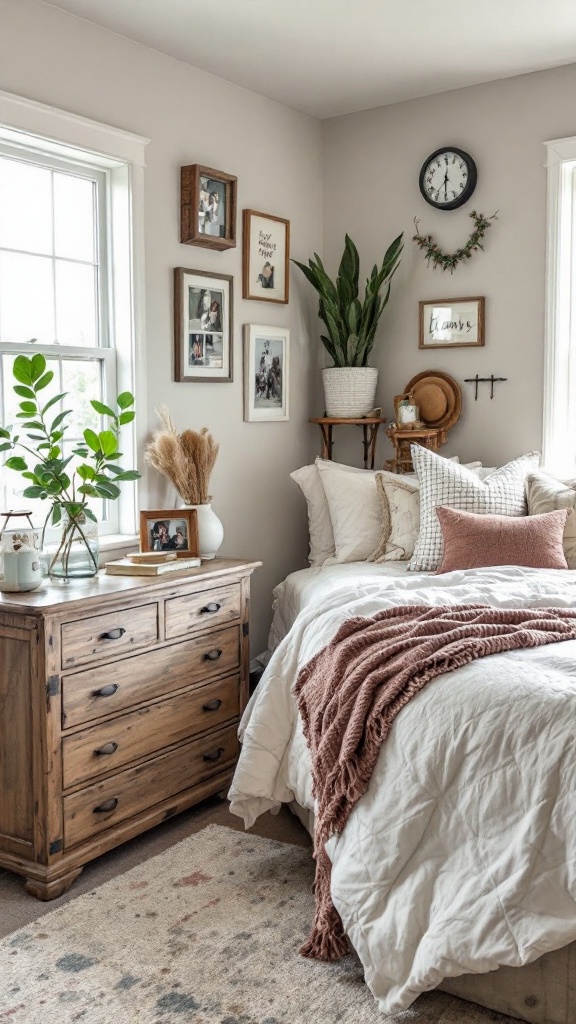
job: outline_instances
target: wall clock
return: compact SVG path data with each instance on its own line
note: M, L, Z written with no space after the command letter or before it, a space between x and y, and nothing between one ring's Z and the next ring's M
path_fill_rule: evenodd
M419 186L424 199L433 207L440 210L453 210L465 204L473 193L477 182L477 170L475 162L469 154L455 147L444 146L429 156L425 161L420 171Z

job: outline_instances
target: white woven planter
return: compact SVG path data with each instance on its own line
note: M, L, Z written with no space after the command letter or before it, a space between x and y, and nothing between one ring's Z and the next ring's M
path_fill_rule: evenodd
M324 388L326 413L327 417L346 418L355 418L363 416L372 411L375 405L375 396L378 377L378 369L371 367L331 367L322 370Z

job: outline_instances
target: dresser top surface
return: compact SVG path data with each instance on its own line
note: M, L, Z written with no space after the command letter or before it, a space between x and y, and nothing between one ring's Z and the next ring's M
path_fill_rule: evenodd
M144 599L150 589L162 591L164 597L166 591L175 590L192 583L212 584L225 583L228 577L236 575L248 575L261 566L262 562L243 559L216 558L197 567L174 571L164 574L145 576L108 575L102 569L94 578L73 580L68 583L53 583L45 580L37 590L26 593L0 593L0 612L36 615L74 606L100 603L108 598L137 597L139 591Z

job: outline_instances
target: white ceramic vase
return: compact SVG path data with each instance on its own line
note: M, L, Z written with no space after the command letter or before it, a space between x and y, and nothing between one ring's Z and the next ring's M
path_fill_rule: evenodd
M223 525L212 509L211 503L192 505L186 504L181 507L188 509L196 509L199 539L199 552L202 560L209 560L214 558L223 541L224 535Z
M356 418L364 416L371 412L375 405L375 396L378 377L378 369L371 367L330 367L322 370L324 388L326 416L336 418Z

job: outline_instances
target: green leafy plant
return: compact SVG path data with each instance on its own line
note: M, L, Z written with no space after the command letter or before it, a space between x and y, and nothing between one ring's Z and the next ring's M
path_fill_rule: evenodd
M68 427L67 420L73 410L63 410L51 420L50 411L66 397L66 393L56 394L43 404L41 393L52 383L54 372L46 369L46 359L42 354L36 353L30 358L24 355L17 356L13 365L14 391L21 400L17 416L25 433L21 436L13 425L0 427L0 453L18 448L28 455L12 455L5 460L6 467L20 473L30 483L23 492L24 497L51 501L51 507L44 524L43 535L49 523L53 526L63 525L60 545L50 561L49 571L61 558L66 568L76 531L84 541L97 570L95 559L84 535L87 520L98 521L88 503L90 498L117 499L120 493L120 482L137 480L141 476L136 470L124 470L117 464L123 456L119 449L120 428L134 419L134 398L130 392L122 392L116 399L117 411L94 399L90 403L97 414L110 418L109 428L97 433L91 429L83 430L83 440L65 457L63 453L63 444Z
M328 335L322 335L321 339L336 367L355 366L366 366L374 341L379 320L389 300L391 280L399 264L402 247L402 233L392 243L385 253L381 267L374 265L370 276L366 282L364 298L360 302L359 293L359 256L357 248L349 236L345 235L345 245L335 284L329 277L318 254L307 265L293 260L319 294L319 306L318 315L327 328ZM381 294L382 289L387 285L386 290Z

